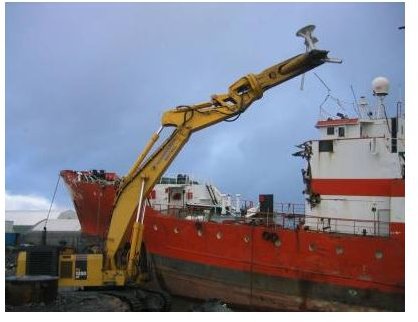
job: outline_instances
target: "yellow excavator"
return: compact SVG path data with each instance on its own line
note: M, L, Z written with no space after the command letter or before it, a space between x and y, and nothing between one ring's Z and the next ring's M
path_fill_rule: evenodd
M166 170L189 139L192 133L226 120L231 120L247 110L252 103L262 97L265 91L321 65L326 62L341 62L328 57L328 51L315 49L316 38L311 35L315 26L310 25L299 30L296 35L305 38L306 52L290 58L272 66L257 74L249 74L239 79L230 86L227 93L223 94L213 95L209 101L193 105L181 106L168 110L162 115L161 126L153 135L127 175L122 180L113 208L111 222L106 240L104 253L96 254L77 254L58 250L54 257L38 259L36 254L25 251L20 252L18 257L17 276L32 275L30 266L40 261L53 261L52 266L57 268L59 287L92 287L141 285L141 272L139 268L139 263L144 226L145 206L146 198ZM151 153L152 148L159 139L161 131L168 127L175 128L165 141ZM123 261L118 260L117 255L126 245L130 246L125 254L127 258Z

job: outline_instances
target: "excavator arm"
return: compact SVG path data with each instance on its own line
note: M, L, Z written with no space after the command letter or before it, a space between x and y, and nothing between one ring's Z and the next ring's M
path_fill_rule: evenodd
M182 106L169 110L163 114L161 121L161 128L153 135L145 148L123 180L114 204L111 222L106 242L105 269L112 271L118 270L115 258L116 253L130 237L130 251L126 273L129 279L134 279L138 272L136 268L141 246L145 211L145 200L155 185L189 139L192 133L236 116L242 113L255 101L261 98L265 91L286 81L319 66L329 60L327 51L313 49L303 54L298 55L268 68L258 74L250 74L241 78L230 86L227 93L213 96L210 101L189 106ZM162 129L168 127L174 127L173 133L150 155L151 150L157 140ZM130 225L133 225L131 236L127 236Z
M325 62L341 62L327 57L328 52L315 49L314 44L318 41L311 34L315 27L311 25L298 31L297 36L305 37L306 52L272 66L257 74L249 74L239 79L231 85L226 93L213 96L206 102L188 106L181 106L167 111L162 115L161 126L158 131L154 133L144 149L120 184L117 196L113 205L111 222L108 231L104 253L100 254L76 254L69 250L60 250L58 254L55 248L50 258L51 267L59 267L59 287L114 286L124 286L130 283L137 284L140 273L138 267L144 227L145 201L153 188L189 139L192 133L226 120L234 120L254 102L262 97L265 91L286 81L319 66ZM17 275L22 276L31 272L27 271L33 265L26 259L38 257L38 250L26 251L19 252ZM153 149L160 136L161 131L165 128L171 128L172 132L165 141ZM117 260L118 252L129 250L127 257L128 262ZM41 250L42 255L46 250Z

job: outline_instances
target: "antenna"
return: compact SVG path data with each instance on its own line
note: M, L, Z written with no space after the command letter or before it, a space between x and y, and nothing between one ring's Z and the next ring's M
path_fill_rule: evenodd
M305 39L305 44L307 53L309 51L316 50L315 44L318 42L318 39L312 35L314 28L315 30L315 25L307 25L297 31L296 35ZM324 60L325 62L334 63L342 63L342 59L330 58L325 58Z
M350 85L351 90L353 95L355 108L354 109L354 110L357 114L360 118L361 116L359 109L359 104L356 96L355 93L353 86L354 85Z
M302 28L297 31L296 35L305 39L305 43L306 49L307 52L312 50L315 49L315 43L319 42L317 38L312 36L312 33L315 28L315 25L308 25Z
M375 118L378 119L384 117L386 117L386 113L384 103L383 105L384 98L388 95L389 89L389 82L387 78L383 77L377 77L372 81L373 95L378 98L378 105L375 110Z
M296 36L301 37L305 39L304 43L306 47L306 52L310 52L316 49L315 45L318 41L318 39L312 35L312 34L316 27L315 25L308 25L296 31ZM333 58L325 58L324 60L325 62L334 63L342 63L342 60ZM304 81L305 77L305 72L302 76L300 89L303 90Z
M371 119L373 115L373 114L370 110L368 102L365 96L361 96L358 104L359 114L360 112L360 117L364 119L368 118Z
M404 114L402 108L403 103L402 94L402 88L400 84L399 83L398 90L398 100L396 104L396 112L397 118L404 117Z
M326 88L328 92L328 95L331 91L331 90L326 84L318 75L318 74L314 72L314 74L324 86Z
M319 108L320 112L320 118L323 114L323 112L325 112L330 116L332 115L322 107L324 106L324 105L330 97L331 95L331 90L321 78L314 72L314 74L318 79L324 86L327 90L327 94L325 98L321 104Z
M318 41L318 39L317 38L312 36L312 33L315 28L315 25L308 25L296 31L296 36L301 37L305 39L306 52L310 51L314 49L315 49L315 45ZM300 90L303 90L304 86L305 77L305 73L303 73L302 76L301 81Z
M348 105L348 104L352 105L353 103L340 99L336 97L331 94L331 90L330 88L325 82L316 72L313 73L322 84L327 90L327 94L325 98L321 104L320 105L320 116L322 116L324 111L325 112L330 116L332 115L322 107L326 104L326 102L330 99L337 105L340 111L346 113L346 110L343 105ZM337 113L337 116L344 117L349 117L345 114L341 113ZM355 112L357 113L356 109Z
M296 37L301 37L305 39L306 52L310 51L314 49L315 49L315 45L318 41L318 38L314 37L312 37L312 33L315 29L315 25L309 25L299 29L296 33ZM305 83L305 73L302 73L302 78L300 82L300 90L303 91L303 86Z
M299 29L296 33L296 36L300 37L305 38L305 41L306 51L310 51L314 49L316 49L314 45L318 42L318 38L312 36L312 33L315 29L315 25L309 25Z

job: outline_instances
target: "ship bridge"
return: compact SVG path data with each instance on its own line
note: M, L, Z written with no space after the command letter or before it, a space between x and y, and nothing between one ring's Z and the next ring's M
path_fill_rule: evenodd
M304 172L304 181L307 186L305 191L307 199L306 214L306 225L311 229L321 229L335 232L385 236L396 235L404 235L405 212L404 208L405 196L405 120L399 107L395 117L387 118L385 111L380 109L380 104L374 111L360 114L360 118L349 118L341 114L335 119L330 118L318 121L315 126L319 131L319 139L306 142L309 146L308 166Z

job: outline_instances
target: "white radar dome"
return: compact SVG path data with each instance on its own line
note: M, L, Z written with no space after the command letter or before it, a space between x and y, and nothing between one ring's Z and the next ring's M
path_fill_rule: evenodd
M389 81L387 78L383 77L377 77L372 81L373 95L379 96L383 96L388 95L389 89Z

